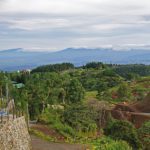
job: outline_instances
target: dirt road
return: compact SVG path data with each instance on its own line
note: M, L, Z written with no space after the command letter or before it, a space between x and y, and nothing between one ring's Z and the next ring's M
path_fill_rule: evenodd
M59 143L53 143L45 141L35 136L31 135L32 145L33 150L86 150L85 146L80 145L76 144Z

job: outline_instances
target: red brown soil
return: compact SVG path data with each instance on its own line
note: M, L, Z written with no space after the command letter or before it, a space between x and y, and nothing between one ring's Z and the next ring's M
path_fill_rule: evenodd
M137 128L141 126L144 122L150 120L150 92L144 99L144 100L133 103L132 104L124 103L117 104L111 112L112 116L117 119L122 120L127 120L132 122Z
M46 125L38 124L35 124L31 125L31 128L42 132L43 134L44 132L44 134L57 139L57 141L62 142L66 141L65 140L65 138L56 131L55 130L51 128Z
M44 141L44 140L37 137L33 135L31 135L32 150L85 150L89 149L87 145L79 144L73 144L65 143L65 138L56 131L53 129L45 125L39 124L32 124L29 126L33 129L40 131L46 135L50 136L51 137L56 138L58 142L56 143L57 142L52 142Z
M150 113L150 92L145 98L143 101L137 102L131 105L131 107L136 109L137 111L145 113Z

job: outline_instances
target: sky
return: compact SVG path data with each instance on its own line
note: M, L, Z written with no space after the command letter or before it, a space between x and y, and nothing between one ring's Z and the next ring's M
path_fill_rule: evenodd
M90 48L101 47L113 47L117 48L124 47L150 47L150 0L0 0L0 50L15 48L21 48L38 51L46 50L50 51L59 50L70 47L86 47Z

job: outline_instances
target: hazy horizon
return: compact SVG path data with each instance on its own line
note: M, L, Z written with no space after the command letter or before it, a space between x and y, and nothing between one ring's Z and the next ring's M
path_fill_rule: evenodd
M73 50L78 49L89 49L93 50L98 49L100 50L105 49L116 51L123 51L138 50L136 51L141 50L146 50L150 51L150 45L115 45L117 46L109 45L102 45L98 47L67 47L63 49L54 49L46 48L40 49L42 48L25 48L17 47L5 49L0 49L0 52L4 51L15 50L20 50L26 52L56 52L63 51L69 49L75 49Z

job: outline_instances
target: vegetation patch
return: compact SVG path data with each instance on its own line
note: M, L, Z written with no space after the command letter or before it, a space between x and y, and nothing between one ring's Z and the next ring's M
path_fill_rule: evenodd
M44 140L51 142L58 142L56 138L48 136L49 135L46 135L42 132L38 130L32 129L29 130L30 134L32 134Z

